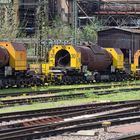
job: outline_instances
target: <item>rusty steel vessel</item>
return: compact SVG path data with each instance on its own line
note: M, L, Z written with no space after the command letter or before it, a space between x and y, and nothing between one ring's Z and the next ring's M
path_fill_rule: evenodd
M93 46L77 46L77 49L80 51L81 55L81 64L83 65L87 65L87 69L90 71L96 70L99 71L103 71L107 69L111 64L112 62L112 58L111 54L110 54L104 49L96 45L91 45Z
M104 71L110 66L112 62L112 58L111 54L110 54L104 49L99 46L98 46L94 44L92 45L87 45L75 46L75 48L81 55L81 65L83 66L87 66L87 70L91 71L95 70L100 71ZM56 59L55 63L55 67L70 67L71 59L72 54L66 50L63 49L59 51L56 54L55 59Z
M6 49L0 46L0 68L2 68L2 67L7 65L9 60L9 55Z

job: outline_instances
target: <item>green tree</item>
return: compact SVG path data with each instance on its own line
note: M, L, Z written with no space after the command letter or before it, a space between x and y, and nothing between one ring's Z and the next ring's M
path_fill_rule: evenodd
M44 21L44 24L42 26L42 38L45 39L57 39L64 40L68 40L72 38L72 31L73 33L71 26L67 24L66 24L59 19L58 18L53 21L51 26L49 26L47 22Z
M100 24L99 26L98 22L93 22L90 24L88 24L84 27L83 28L81 34L82 32L81 37L81 39L85 41L96 42L97 40L97 32L100 28Z
M1 19L0 22L0 40L4 40L11 41L20 36L23 36L23 33L19 30L19 26L17 22L15 21L15 17L16 13L14 8L13 5L2 5L2 7L0 7L0 12L4 13L0 15Z

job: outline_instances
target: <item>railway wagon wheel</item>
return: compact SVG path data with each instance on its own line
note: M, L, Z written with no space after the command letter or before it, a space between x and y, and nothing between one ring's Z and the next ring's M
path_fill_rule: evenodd
M3 89L5 87L4 80L0 80L0 89Z
M101 82L101 76L98 72L96 75L95 73L95 81L97 82Z
M12 87L16 85L16 81L13 79L9 79L10 85L10 87Z
M35 80L33 79L30 80L30 84L31 88L33 86L35 86Z
M26 87L27 86L26 79L22 79L21 82L21 87Z

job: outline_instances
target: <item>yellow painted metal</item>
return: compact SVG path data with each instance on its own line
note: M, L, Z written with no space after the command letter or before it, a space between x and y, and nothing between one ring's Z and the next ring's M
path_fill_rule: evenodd
M45 63L47 64L42 64L42 73L46 75L50 74L49 73L50 67L49 63Z
M8 52L10 56L9 64L13 69L18 70L27 70L27 61L26 50L19 50L21 49L15 50L15 49L12 44L11 42L0 42L0 46L5 47Z
M134 62L135 63L131 64L131 71L134 73L138 70L136 69L140 67L139 64L140 50L137 50L134 55Z
M137 66L135 67L139 67L139 60L140 54L140 50L137 50L135 54L134 55L134 64Z
M31 70L37 73L41 73L42 71L42 65L40 64L30 64L29 66L30 70Z
M80 69L81 65L81 54L75 50L77 49L73 48L75 47L71 45L54 45L50 51L49 54L49 61L50 67L54 67L55 65L55 57L58 51L63 50L61 49L68 51L70 55L71 59L70 57L70 66L71 68Z
M75 46L69 45L54 45L50 51L49 52L49 62L47 63L42 64L42 73L46 74L44 75L48 75L48 74L52 76L50 77L53 77L53 72L51 75L50 70L54 67L55 67L55 60L56 62L55 58L56 59L55 57L58 52L63 49L64 50L68 51L70 55L71 59L70 57L70 66L71 68L80 69L81 67L81 53L77 51L74 47ZM60 80L62 78L61 74L60 76Z
M124 69L124 56L122 52L119 48L104 48L112 55L113 61L113 66L117 69Z
M50 70L49 66L44 66L47 64L43 64L42 67L42 73L45 74L48 82L54 82L56 79L56 75L54 73L49 71ZM62 79L62 75L63 77L62 73L58 73L60 74L57 74L57 80L61 81Z
M131 64L131 71L134 75L136 72L136 65L135 64Z
M50 67L55 67L55 57L58 51L63 50L61 49L68 51L70 55L70 66L71 68L80 69L81 67L81 53L77 51L74 47L75 46L69 45L54 45L50 51L49 54L49 61Z

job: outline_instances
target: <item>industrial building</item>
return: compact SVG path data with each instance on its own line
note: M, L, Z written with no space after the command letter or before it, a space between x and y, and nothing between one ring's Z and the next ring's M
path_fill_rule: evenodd
M134 29L130 29L114 28L109 28L111 29L106 29L98 32L98 44L101 46L105 48L120 48L123 53L125 57L124 60L126 65L129 66L130 66L131 63L136 63L136 60L137 62L139 57L139 67L140 65L140 47L140 30Z
M85 24L88 20L90 18L97 18L103 26L140 26L140 17L139 19L140 13L140 1L138 0L93 0L78 0L78 14L79 22L82 22L80 23Z
M77 0L76 9L77 11L75 16L74 9L74 0L22 0L1 0L0 3L1 4L0 9L1 17L6 17L0 20L4 19L8 22L9 17L12 17L14 22L19 25L20 29L22 30L26 30L29 34L31 33L35 33L38 27L38 25L40 21L40 17L41 17L45 18L48 22L49 23L57 17L61 18L64 22L68 23L71 25L73 24L73 20L76 15L78 26L82 26L87 24L90 20L95 19L96 19L104 26L115 26L120 27L124 26L131 27L136 27L140 26L140 1L138 0L85 0ZM12 16L8 14L12 14L12 12L8 11L7 5L8 6L9 5L14 11L14 16Z

